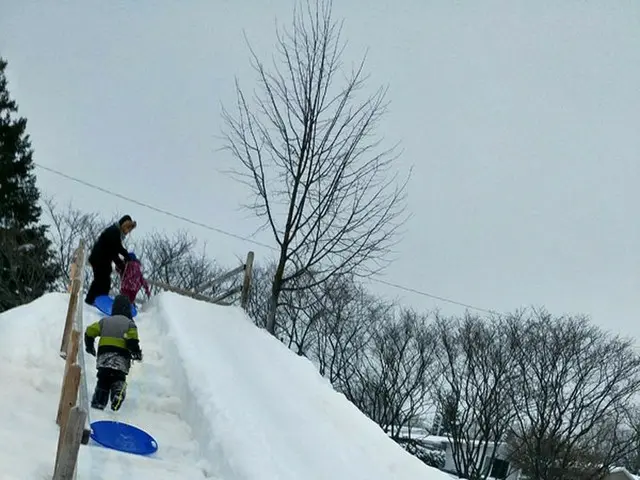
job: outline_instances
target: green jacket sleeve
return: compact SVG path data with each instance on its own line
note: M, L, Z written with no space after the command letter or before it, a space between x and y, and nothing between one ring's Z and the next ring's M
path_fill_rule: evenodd
M85 335L89 337L94 338L100 336L101 332L101 325L100 321L96 322L95 322L87 327L85 331Z
M139 340L137 327L134 321L132 320L129 325L129 329L127 331L124 336L128 349L132 352L136 352L136 353L141 351L139 344Z
M102 320L101 320L92 324L87 327L85 331L84 338L85 347L88 351L94 349L94 344L96 336L101 336ZM95 354L95 351L92 352Z

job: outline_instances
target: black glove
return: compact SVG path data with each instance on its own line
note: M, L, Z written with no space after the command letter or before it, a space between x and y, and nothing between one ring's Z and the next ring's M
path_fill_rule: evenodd
M143 355L141 351L139 350L137 351L131 352L131 356L132 360L141 361L143 360Z
M89 354L95 356L96 356L96 352L94 344L95 339L85 334L84 340L85 342L85 351Z
M126 342L127 348L129 349L132 361L133 360L142 361L142 353L139 344L139 340L137 339L127 339Z

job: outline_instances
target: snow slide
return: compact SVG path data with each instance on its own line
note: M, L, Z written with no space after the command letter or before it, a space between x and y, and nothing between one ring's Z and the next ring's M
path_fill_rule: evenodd
M239 308L212 305L163 292L146 305L137 320L145 360L132 366L126 400L120 412L90 410L91 421L115 417L150 432L159 443L159 452L147 458L113 451L92 443L81 447L77 479L108 480L115 478L155 479L294 480L344 479L349 480L445 480L451 477L420 462L389 439L385 433L328 384L309 361L292 353L284 345L253 325ZM55 418L64 364L58 353L68 294L49 294L31 303L0 314L0 376L3 386L0 401L0 476L4 480L51 479L58 433ZM90 395L95 385L95 358L85 355ZM85 305L85 326L99 318L98 311Z
M352 480L450 480L449 476L424 464L395 443L372 421L331 387L309 360L296 355L280 342L254 325L241 309L208 304L171 293L164 293L153 300L150 310L161 328L167 354L172 358L172 378L180 379L181 391L187 403L184 417L191 426L205 455L211 457L214 474L226 479L259 480L321 480L337 479Z
M78 469L79 478L96 479L137 478L146 479L194 479L217 478L207 475L208 468L192 435L191 429L182 417L185 406L180 392L170 374L169 364L173 359L167 357L163 348L157 324L151 314L142 312L135 318L142 340L143 362L134 362L127 380L127 394L122 407L118 412L112 412L108 406L104 411L90 409L91 421L102 420L117 420L137 426L150 433L159 444L159 451L150 458L122 453L95 445L88 456L86 450L81 450ZM96 358L85 353L85 359L88 376L89 398L95 386ZM93 307L85 306L84 315L85 327L101 318L103 314Z
M58 437L58 428L55 421L65 362L59 355L59 347L69 298L68 294L48 294L31 303L0 314L0 377L3 386L0 403L0 480L51 479ZM161 446L153 457L143 457L119 452L102 447L91 441L88 446L81 446L78 467L77 479L106 480L129 478L139 480L199 479L216 478L207 474L207 464L202 459L199 447L193 438L190 427L181 417L184 406L176 387L168 373L167 360L160 347L157 325L149 315L141 313L138 318L139 332L144 339L144 361L133 366L128 379L127 397L120 412L89 410L91 421L103 419L117 419L137 426L151 433ZM95 383L95 357L85 354L89 394L91 396ZM85 327L100 318L100 312L92 307L84 306Z

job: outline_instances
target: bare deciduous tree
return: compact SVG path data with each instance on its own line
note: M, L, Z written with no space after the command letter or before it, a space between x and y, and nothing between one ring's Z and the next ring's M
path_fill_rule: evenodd
M314 283L313 279L308 276L301 276L294 281L296 289L292 288L281 293L281 309L278 315L280 328L277 337L285 343L299 355L308 356L309 351L315 339L317 324L327 317L328 312L326 307L327 303L325 295L330 294L333 285L339 277L330 278L323 284L307 287L304 283Z
M395 439L400 437L403 429L423 413L426 408L426 400L436 355L436 340L431 328L425 324L425 319L408 310L402 310L397 317L389 311L386 321L375 324L371 345L357 371L357 381L348 384L349 399Z
M639 438L636 421L636 405L620 404L601 421L583 441L588 447L590 451L590 456L597 463L603 466L600 470L603 478L610 467L624 465L626 459L631 455L637 452ZM594 474L593 478L600 480L598 476ZM631 466L632 470L637 471Z
M303 8L294 10L292 31L277 32L278 61L271 72L251 49L252 65L257 73L261 93L254 96L254 106L237 83L237 117L223 111L226 124L226 147L243 166L234 172L252 189L255 200L250 206L265 222L277 242L279 253L271 287L267 324L267 330L275 335L276 315L282 292L288 289L309 288L321 284L332 276L346 273L363 274L381 269L402 220L406 182L400 184L394 171L395 147L384 149L374 135L378 123L386 108L384 87L362 100L357 97L367 78L363 72L364 60L350 73L343 74L341 59L344 47L340 38L341 25L332 18L330 0L309 0ZM313 275L314 282L294 282L298 277Z
M568 317L554 318L545 311L536 311L523 323L519 320L511 321L509 331L516 354L515 388L521 395L515 418L515 427L510 434L514 460L525 474L541 480L578 479L599 480L623 452L616 445L620 439L618 425L621 420L621 412L633 405L633 400L640 390L640 356L633 351L633 343L629 340L610 335L581 317ZM611 446L603 449L608 442Z
M203 292L202 287L215 278L222 271L211 258L207 258L204 244L199 252L197 239L185 231L179 231L172 235L156 232L136 242L128 241L129 248L137 252L145 268L145 277L150 280L160 281L175 287L195 291L212 296L229 286L229 282L238 282L237 277L224 283L213 285ZM49 235L52 241L58 266L58 289L65 290L69 282L69 267L75 250L81 238L85 240L88 252L104 228L116 221L121 215L117 212L106 219L95 213L85 212L69 204L61 208L51 197L44 201L46 212L52 225ZM120 278L114 271L111 288L118 291ZM91 279L90 269L85 270L85 291L89 286Z
M630 405L625 409L623 422L621 422L623 431L619 437L621 437L620 443L622 444L618 447L619 457L617 465L622 466L635 475L640 475L640 409L636 403L635 405Z
M65 290L70 281L69 274L74 252L78 245L80 240L84 238L87 251L91 248L93 243L107 223L99 214L84 212L69 203L64 208L59 206L52 197L44 199L45 213L50 222L49 236L51 239L56 258L56 262L59 267L57 285L57 289ZM88 271L85 271L85 289L89 284Z
M380 313L388 311L380 300L366 293L362 286L358 285L345 275L328 285L324 296L325 316L316 325L313 360L317 362L321 374L327 378L337 390L348 395L353 390L352 384L357 378L357 373L364 363L364 358L373 338L376 320L382 318Z
M145 266L145 274L149 280L161 282L177 288L193 291L200 291L200 287L212 281L221 271L214 261L207 257L204 246L200 252L196 252L197 239L184 231L179 231L170 236L164 233L154 232L141 242L141 260ZM222 287L216 286L204 293L212 295Z
M441 373L441 377L435 387L435 392L443 418L445 431L451 442L453 460L458 476L475 480L484 480L490 475L493 462L497 456L499 443L504 440L514 419L514 404L511 390L514 362L507 336L500 320L486 320L468 313L463 319L435 317L441 353L438 357Z
M365 330L368 319L365 309L360 308L361 315L351 314L351 318L345 318L346 310L363 301L363 289L356 284L353 276L348 274L332 276L322 283L317 284L311 275L304 275L296 279L294 285L282 292L281 302L282 308L278 318L281 332L277 336L300 354L317 359L319 346L325 339L326 335L332 336L339 331L345 331L356 325ZM369 296L373 306L376 302Z

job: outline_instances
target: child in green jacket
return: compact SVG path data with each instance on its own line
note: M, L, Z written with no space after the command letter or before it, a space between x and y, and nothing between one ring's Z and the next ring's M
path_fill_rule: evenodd
M137 326L132 318L130 301L125 295L119 295L115 297L112 309L112 315L103 318L87 327L84 335L85 349L87 353L96 356L96 352L94 344L96 337L100 337L97 354L97 382L91 404L93 408L104 410L111 396L111 410L118 411L126 395L126 380L131 364L131 359L142 361L142 354L139 343Z

